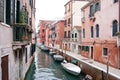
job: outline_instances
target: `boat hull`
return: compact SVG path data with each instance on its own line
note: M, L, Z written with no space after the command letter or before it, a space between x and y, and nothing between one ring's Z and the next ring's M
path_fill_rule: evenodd
M78 66L71 63L61 63L61 65L63 68L64 69L68 72L74 75L78 76L79 75L81 71L80 67L78 67Z
M53 55L54 60L57 61L63 61L64 60L63 56L59 55Z

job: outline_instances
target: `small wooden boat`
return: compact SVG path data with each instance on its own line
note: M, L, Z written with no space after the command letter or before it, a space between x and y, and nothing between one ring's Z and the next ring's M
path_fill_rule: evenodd
M61 63L61 65L63 68L64 69L68 72L72 74L77 76L78 75L80 74L81 70L82 69L78 66L72 63L68 63L64 61Z
M54 55L53 56L54 60L57 61L63 61L64 59L64 57L58 54Z

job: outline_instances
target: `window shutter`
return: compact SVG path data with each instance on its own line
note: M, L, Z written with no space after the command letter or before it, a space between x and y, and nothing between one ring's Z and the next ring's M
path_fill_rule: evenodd
M4 22L4 0L0 0L0 21Z

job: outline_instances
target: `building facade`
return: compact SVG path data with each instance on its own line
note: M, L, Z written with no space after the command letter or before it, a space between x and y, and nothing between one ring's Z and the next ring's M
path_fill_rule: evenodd
M81 41L82 37L81 39L82 35L81 37L81 31L82 31L80 26L74 26L74 27L71 32L71 40L70 38L71 44L71 52L75 53L80 54L80 47L81 49L80 45Z
M40 26L39 24L40 28L40 42L41 44L45 44L46 41L47 43L46 38L49 38L45 36L48 34L46 34L46 30L53 21L51 20L40 20L40 24L39 22ZM47 33L48 33L48 32L47 31Z
M64 37L64 20L59 20L54 22L52 28L51 26L52 33L51 37L52 35L52 41L54 46L52 47L55 47L57 49L62 49L63 45L62 47L62 41Z
M27 71L30 66L33 56L34 51L35 53L35 30L35 23L34 25L35 17L35 0L1 0L0 3L1 6L0 7L0 40L1 38L0 43L0 61L1 65L0 69L1 73L0 76L0 80L23 80Z
M80 23L82 14L81 12L81 8L89 1L79 0L71 0L68 2L64 5L65 7L65 20L64 35L64 40L63 41L64 49L68 51L71 51L71 49L73 45L76 46L77 50L77 54L78 52L78 44L77 46L78 42L77 44L73 42L76 42L71 40L71 36L72 32L75 32L73 31L72 31L75 26L81 26L81 21ZM72 41L72 45L71 43Z
M119 5L118 0L97 0L89 3L82 8L83 13L82 24L82 37L81 52L82 50L81 55L91 59L99 62L105 64L108 62L109 62L109 65L114 67L116 68L120 68L120 59L117 44L117 38L116 33L119 32L119 26L118 28L119 18ZM110 16L109 14L110 12ZM115 13L117 14L114 14Z

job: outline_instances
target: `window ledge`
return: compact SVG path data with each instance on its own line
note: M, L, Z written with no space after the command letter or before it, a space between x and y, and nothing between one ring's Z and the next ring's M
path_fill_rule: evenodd
M2 22L0 22L0 25L2 25L6 27L10 27L11 26Z

